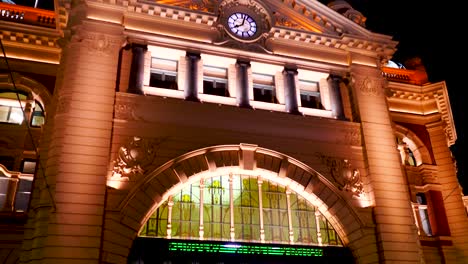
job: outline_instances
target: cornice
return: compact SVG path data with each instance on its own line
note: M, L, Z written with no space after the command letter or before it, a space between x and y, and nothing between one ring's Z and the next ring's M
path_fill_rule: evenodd
M217 22L217 16L212 13L206 13L195 10L186 9L178 6L167 6L149 2L104 0L88 0L88 18L114 23L121 24L127 29L154 34L169 35L173 37L182 37L188 39L210 43L214 43L218 33L214 28ZM289 42L293 46L301 45L309 48L313 43L314 48L321 47L360 54L369 57L365 63L370 66L377 66L378 59L390 56L395 50L396 42L391 40L391 37L372 33L356 24L351 26L356 30L348 32L340 32L328 31L321 33L283 27L272 27L269 33L269 39L280 40L284 44ZM355 24L332 10L320 5L317 8L333 17L333 21L338 21ZM348 65L348 60L354 56L345 56L342 60ZM184 32L184 27L191 30ZM360 56L357 61L363 60ZM288 5L294 5L288 1ZM297 11L297 5L293 9ZM307 14L313 15L311 11Z
M390 91L388 98L389 107L390 111L423 116L431 115L436 113L440 114L441 118L446 125L445 129L449 146L454 144L457 138L455 126L450 104L450 100L448 94L445 82L439 82L420 86L408 84L392 82L388 82L388 88Z
M57 30L27 25L21 25L21 28L15 23L0 21L0 36L4 44L7 57L12 58L33 61L55 64L59 64L61 49L58 45L57 42L60 37L60 34Z

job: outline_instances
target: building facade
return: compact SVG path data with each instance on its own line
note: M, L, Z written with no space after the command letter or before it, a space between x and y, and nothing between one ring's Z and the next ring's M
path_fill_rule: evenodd
M154 1L63 0L56 2L54 11L2 3L1 37L5 55L0 76L0 196L1 216L0 259L6 263L177 263L190 258L199 263L254 263L245 257L247 252L268 263L268 255L281 255L283 262L336 261L352 263L466 263L468 256L468 220L454 161L449 148L457 138L445 82L429 83L424 68L417 59L406 62L404 67L390 61L397 44L391 37L365 29L365 17L343 1L334 1L327 5L315 1L235 0L213 1L158 0ZM214 262L210 257L224 256Z

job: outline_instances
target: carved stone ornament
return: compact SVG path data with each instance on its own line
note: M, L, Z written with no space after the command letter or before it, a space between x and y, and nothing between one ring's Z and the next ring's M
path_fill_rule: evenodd
M178 6L192 10L196 10L206 12L214 12L215 8L215 1L207 0L193 0L189 1L173 1L176 2L172 5ZM156 3L167 4L167 1L159 0L157 0Z
M338 138L336 141L339 144L344 144L349 145L360 146L361 144L361 134L359 129L346 129L341 131L344 133L343 137Z
M381 79L365 77L361 80L357 82L358 88L361 93L365 95L376 96L380 94L383 87L383 82Z
M122 36L117 36L85 31L86 30L78 29L71 39L72 42L79 42L84 44L87 49L89 53L91 53L102 56L107 56L116 55L116 53L123 43L125 43L125 38Z
M326 165L329 170L330 174L334 180L340 190L351 192L353 195L360 196L363 192L363 185L359 170L351 167L351 164L348 160L326 156L320 153L316 153L318 157L324 165Z
M307 29L297 23L293 21L288 17L278 12L274 12L273 14L275 18L275 24L278 26L286 27L301 30L307 30Z
M114 166L112 178L119 178L125 180L127 180L133 176L138 175L142 175L146 172L148 168L152 163L156 155L156 148L162 141L155 142L148 140L135 136L124 146L120 147L117 158L114 161Z

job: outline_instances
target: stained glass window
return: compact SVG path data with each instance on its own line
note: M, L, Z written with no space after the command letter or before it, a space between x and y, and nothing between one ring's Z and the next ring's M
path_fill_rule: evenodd
M276 183L248 175L235 175L231 174L212 177L186 186L179 192L173 195L158 208L149 219L140 232L140 236L166 238L195 239L247 242L255 242L312 245L334 245L341 246L342 243L333 227L317 209L305 199L298 194Z

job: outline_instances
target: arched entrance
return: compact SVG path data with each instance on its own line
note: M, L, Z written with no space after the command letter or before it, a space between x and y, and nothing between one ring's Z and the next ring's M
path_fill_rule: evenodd
M250 179L258 184L258 179L263 179L285 191L281 195L286 198L287 192L291 192L303 199L327 221L324 221L340 238L335 247L339 245L350 249L355 257L359 255L359 242L364 236L362 230L363 224L357 213L349 202L340 195L340 191L324 177L306 165L286 155L271 150L258 147L254 145L242 144L238 145L227 145L211 147L191 152L181 156L166 163L140 180L120 204L119 213L106 215L107 221L113 226L105 232L104 243L104 250L107 243L117 243L111 239L117 235L127 236L121 246L130 249L134 240L144 229L148 221L161 206L167 206L174 195L178 195L180 200L189 199L184 197L183 190L189 186L198 186L199 193L199 183L211 179L210 183L214 184L213 179L231 178L236 177L242 181L242 177ZM290 220L288 223L283 223L282 228L286 229L284 240L271 240L272 245L288 245L301 246L305 248L320 246L317 239L314 243L287 243L292 239L289 235ZM223 235L218 238L211 236L209 241L236 241L236 233L231 232L231 220L226 220L226 240L222 239ZM248 239L240 239L241 246L247 245L267 244L260 236ZM208 241L200 231L200 215L205 215L197 210L198 217L194 224L193 236L202 236L203 241ZM166 223L166 242L176 239L172 236L172 228L168 231ZM191 239L190 236L178 234L177 241ZM229 195L227 199L234 199L235 195ZM198 210L205 207L199 205ZM226 207L226 211L231 210Z

